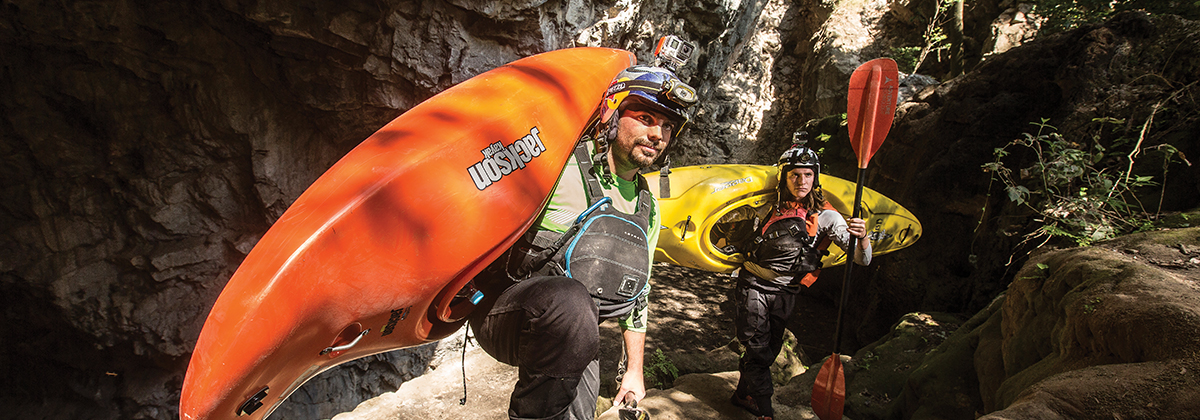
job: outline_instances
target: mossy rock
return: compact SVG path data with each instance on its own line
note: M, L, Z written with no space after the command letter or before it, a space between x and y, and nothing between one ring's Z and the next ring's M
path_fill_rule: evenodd
M794 378L805 373L807 369L803 362L804 354L798 344L798 340L790 330L785 329L784 334L784 345L771 367L772 382L777 387L785 385ZM729 344L729 348L739 356L744 353L744 347L735 340ZM733 370L737 369L736 363Z

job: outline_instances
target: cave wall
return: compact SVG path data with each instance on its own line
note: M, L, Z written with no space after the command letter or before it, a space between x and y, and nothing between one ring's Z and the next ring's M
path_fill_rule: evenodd
M1126 151L1140 138L1144 142L1133 173L1153 176L1164 184L1141 190L1139 200L1150 212L1190 210L1200 206L1200 167L1177 160L1165 165L1162 154L1148 152L1150 147L1168 143L1190 157L1198 153L1194 132L1200 128L1200 107L1194 99L1200 93L1195 84L1200 78L1200 65L1190 57L1197 45L1190 42L1200 28L1197 23L1169 15L1153 17L1133 12L1118 15L1102 25L1093 25L1033 42L986 60L970 73L927 90L900 107L886 144L872 160L867 184L919 212L926 233L915 246L882 260L863 282L864 294L852 297L865 309L861 319L884 319L913 306L969 314L982 308L1006 287L1031 252L1043 246L1074 246L1071 241L1026 240L1039 225L1040 214L1009 200L1001 185L992 182L980 166L993 160L994 149L1038 131L1031 123L1046 120L1060 135L1084 149L1093 141L1111 148L1123 143ZM1028 168L1037 160L1031 151L1011 155L1006 163L1013 169ZM881 336L878 323L864 323L858 333L864 339ZM1113 126L1096 120L1107 117L1122 118L1125 123ZM853 164L853 156L844 150L835 153ZM1170 120L1164 120L1163 107L1172 108ZM1105 159L1127 159L1109 154Z

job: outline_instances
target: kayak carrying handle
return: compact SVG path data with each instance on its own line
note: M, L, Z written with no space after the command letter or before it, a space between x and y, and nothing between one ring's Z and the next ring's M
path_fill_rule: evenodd
M637 408L638 404L636 399L626 397L622 403L622 407L618 411L619 420L649 420L649 415L644 410Z
M265 386L254 395L247 399L238 409L236 413L239 417L245 415L250 415L263 406L262 400L265 399L268 394L269 386Z
M333 352L339 352L351 349L358 344L361 339L371 330L369 329L365 329L351 342L345 345L335 347L331 346L324 349L319 354L323 356Z

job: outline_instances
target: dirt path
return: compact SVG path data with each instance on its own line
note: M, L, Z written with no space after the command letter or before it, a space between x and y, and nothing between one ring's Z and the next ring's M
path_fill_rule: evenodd
M726 274L719 274L663 264L656 264L652 281L650 327L647 334L646 356L648 368L656 362L656 352L661 351L676 369L679 374L733 371L737 369L737 355L730 345L734 338L732 316L734 308L730 296L736 283ZM836 316L836 304L825 297L802 293L798 299L796 315L791 320L789 327L797 337L805 354L810 356L803 361L809 365L832 351L833 320ZM620 329L612 320L602 324L601 358L602 378L614 378L621 353ZM611 397L617 386L616 381L607 381L601 395Z

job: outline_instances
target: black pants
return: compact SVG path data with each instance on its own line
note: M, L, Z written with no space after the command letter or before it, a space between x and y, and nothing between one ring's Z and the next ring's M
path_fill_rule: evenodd
M470 323L482 348L499 361L519 367L518 380L510 398L509 415L511 419L567 419L581 387L590 393L597 389L596 384L580 383L584 373L597 358L599 345L598 308L584 286L577 281L561 276L532 277L505 289L490 305L486 302L471 315ZM595 406L595 395L580 396L591 401L592 411ZM584 413L590 419L594 413Z
M754 287L744 278L740 278L734 292L736 337L746 349L739 362L740 377L736 391L737 395L753 397L765 415L774 414L769 403L774 392L770 369L776 357L782 349L787 321L795 308L796 295L787 291L767 292Z

